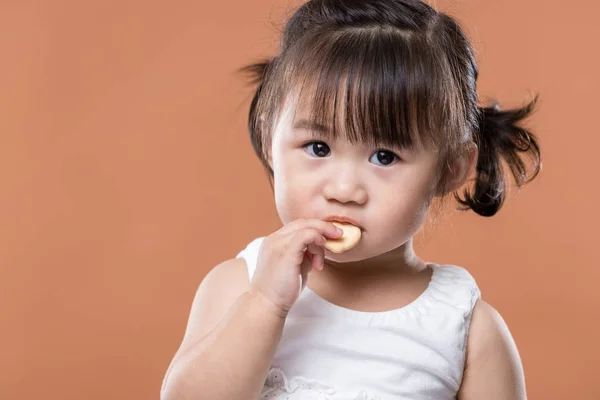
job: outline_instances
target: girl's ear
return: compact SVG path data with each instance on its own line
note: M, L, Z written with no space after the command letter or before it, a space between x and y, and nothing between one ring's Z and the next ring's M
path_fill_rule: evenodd
M465 148L460 156L456 157L452 163L447 166L448 170L446 175L445 192L447 193L451 193L457 190L464 184L475 167L475 164L477 160L478 152L477 146L474 142L470 142Z

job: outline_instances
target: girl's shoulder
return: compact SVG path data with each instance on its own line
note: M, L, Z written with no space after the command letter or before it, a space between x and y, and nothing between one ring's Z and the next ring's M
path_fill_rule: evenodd
M251 280L256 269L257 265L258 256L263 240L264 242L265 237L258 237L249 242L236 256L236 259L242 260L244 263L244 267L247 274L247 279Z
M475 279L471 273L465 268L460 266L449 264L442 265L430 263L430 265L433 269L432 279L426 292L427 296L433 300L435 304L443 304L452 308L458 309L462 312L466 312L469 316L477 302L481 297L481 292Z
M234 303L245 293L249 290L249 284L245 260L237 258L223 261L209 271L200 284L193 299L184 337L177 354L183 352L203 337L212 331L225 316Z
M450 285L458 285L468 287L475 289L477 288L477 284L473 275L464 267L452 264L441 264L431 263L429 264L434 270L434 274L436 278L441 284Z

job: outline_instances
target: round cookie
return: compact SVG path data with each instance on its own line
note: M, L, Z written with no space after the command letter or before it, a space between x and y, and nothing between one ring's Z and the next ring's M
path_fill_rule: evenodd
M343 230L343 235L338 239L328 239L326 242L324 247L334 253L341 253L350 249L356 245L359 241L361 237L361 232L360 228L348 223L343 223L335 221L331 222L338 227Z

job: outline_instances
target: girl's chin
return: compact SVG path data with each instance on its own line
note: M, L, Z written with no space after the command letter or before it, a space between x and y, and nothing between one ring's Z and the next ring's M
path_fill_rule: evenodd
M363 260L367 258L364 253L358 246L354 247L341 253L334 253L329 250L325 249L325 259L335 262L341 263L348 262L352 262L359 261Z
M338 263L346 263L363 261L370 259L399 250L401 246L390 249L373 248L361 240L357 245L346 251L339 253L335 253L327 249L325 249L324 255L326 260Z

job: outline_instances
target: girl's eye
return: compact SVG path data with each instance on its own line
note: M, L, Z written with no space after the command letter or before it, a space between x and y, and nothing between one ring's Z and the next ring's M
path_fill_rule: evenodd
M311 142L309 143L308 143L304 146L310 155L314 156L315 157L325 157L329 155L331 151L328 145L323 142Z
M395 154L389 151L385 150L381 150L374 153L370 160L372 162L376 164L378 163L382 166L388 166L393 164L399 160L399 157Z

